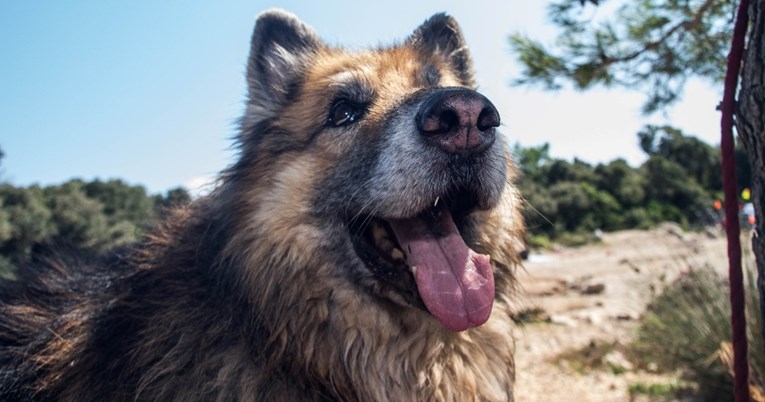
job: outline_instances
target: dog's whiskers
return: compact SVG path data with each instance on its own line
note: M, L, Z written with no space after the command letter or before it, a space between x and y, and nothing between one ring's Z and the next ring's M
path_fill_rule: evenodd
M367 189L367 188L372 182L374 178L368 178L365 182L358 186L348 199L345 206L344 212L344 216L349 216L349 210L353 201L355 200L357 195L361 192ZM364 210L373 202L373 198L368 198L362 205L359 209L349 221L349 223L354 224L356 220L360 217Z

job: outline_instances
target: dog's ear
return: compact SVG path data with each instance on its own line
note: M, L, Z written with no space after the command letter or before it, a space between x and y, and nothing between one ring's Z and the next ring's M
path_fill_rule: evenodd
M258 120L272 116L289 100L291 87L301 76L309 58L324 46L313 29L303 23L295 15L279 9L271 9L260 14L257 18L251 42L251 47L247 70L248 94L248 118Z
M424 54L434 54L445 58L464 85L471 88L476 86L473 72L472 61L468 48L458 24L454 18L443 13L434 15L417 28L407 41L408 44Z

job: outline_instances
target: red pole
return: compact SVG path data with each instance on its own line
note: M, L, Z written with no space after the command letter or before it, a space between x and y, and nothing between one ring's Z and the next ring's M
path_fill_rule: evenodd
M723 98L721 106L721 141L723 185L725 201L726 231L728 246L732 339L734 358L734 394L736 402L750 402L748 379L748 349L746 333L745 303L741 257L739 217L735 167L733 128L733 117L735 110L735 99L749 18L748 19L749 0L740 0L734 28L731 48L728 58Z

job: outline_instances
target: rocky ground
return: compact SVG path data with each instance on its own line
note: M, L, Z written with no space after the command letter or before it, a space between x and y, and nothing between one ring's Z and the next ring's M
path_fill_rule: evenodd
M642 313L650 300L667 283L696 265L709 264L724 273L727 269L726 244L722 233L709 231L705 233L685 233L675 226L666 225L652 231L627 231L602 235L602 242L579 248L559 250L542 254L533 254L518 275L523 293L517 309L530 313L532 322L521 327L516 334L516 361L517 367L516 400L520 402L557 401L620 401L649 400L642 396L630 396L630 386L673 382L673 377L634 368L632 364L616 347L602 359L608 366L600 368L578 367L560 356L569 353L585 354L599 345L628 345L633 337Z

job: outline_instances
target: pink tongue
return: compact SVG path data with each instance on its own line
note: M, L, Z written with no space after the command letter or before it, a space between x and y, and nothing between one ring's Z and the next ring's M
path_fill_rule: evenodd
M461 331L483 324L490 316L494 298L494 279L488 256L479 254L468 248L462 239L449 210L442 204L435 217L405 219L389 221L397 239L407 258L407 264L411 267L416 267L415 278L420 295L429 311L447 328L453 331Z

